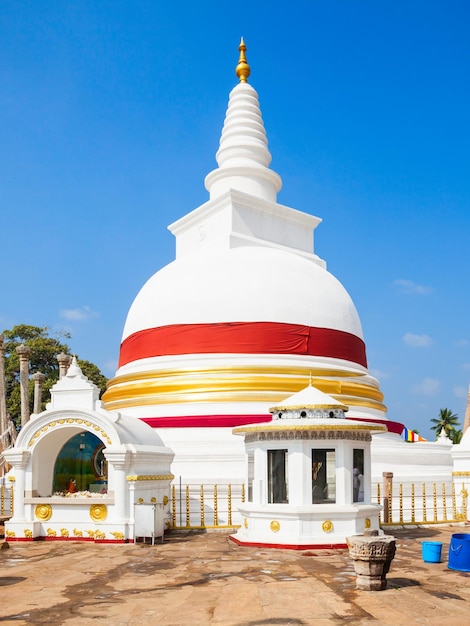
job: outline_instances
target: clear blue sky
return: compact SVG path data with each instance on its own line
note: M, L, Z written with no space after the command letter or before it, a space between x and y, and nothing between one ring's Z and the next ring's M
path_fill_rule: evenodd
M429 436L429 420L446 406L463 418L470 375L470 257L470 80L470 5L467 1L403 0L392 2L333 0L261 0L242 5L217 1L97 0L39 2L3 0L0 6L0 281L0 329L24 323L71 331L70 347L82 358L96 362L108 376L114 375L125 315L138 290L152 274L174 258L174 240L166 226L208 199L202 180L213 167L230 88L234 87L239 38L245 36L252 73L250 82L258 91L273 158L272 166L284 180L279 202L323 218L316 232L316 250L351 294L362 320L371 372L380 379L390 417Z

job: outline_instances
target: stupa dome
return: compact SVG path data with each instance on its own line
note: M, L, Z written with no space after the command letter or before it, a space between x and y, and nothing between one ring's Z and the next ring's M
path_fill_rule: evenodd
M195 256L189 256L171 263L153 275L143 287L130 308L123 335L123 341L133 334L143 330L175 324L199 324L229 322L275 322L333 329L354 335L362 340L362 331L358 314L350 297L342 285L333 275L317 264L301 256L277 249L258 246L254 247L242 247L221 251L212 251Z

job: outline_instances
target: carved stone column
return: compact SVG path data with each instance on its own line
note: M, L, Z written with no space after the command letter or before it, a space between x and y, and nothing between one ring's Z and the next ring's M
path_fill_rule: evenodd
M30 417L29 396L28 392L29 380L29 364L30 348L22 344L16 348L16 351L19 356L20 366L20 382L21 404L21 423L22 427L28 422Z
M59 364L59 379L60 379L66 375L69 365L71 364L72 358L71 356L64 353L59 353L56 358Z
M346 538L349 550L349 554L353 561L356 574L356 589L368 591L373 591L384 590L387 585L386 576L389 571L391 563L395 555L396 549L396 541L394 537L390 536L378 536L378 530L366 530L363 535L359 535Z
M6 402L5 372L4 365L4 352L5 348L4 341L4 335L0 333L0 435L4 435L8 429L7 411ZM1 439L0 444L0 449L6 446L7 442Z
M41 407L42 385L46 377L43 373L37 372L31 377L34 381L34 398L33 413L36 414L40 413Z

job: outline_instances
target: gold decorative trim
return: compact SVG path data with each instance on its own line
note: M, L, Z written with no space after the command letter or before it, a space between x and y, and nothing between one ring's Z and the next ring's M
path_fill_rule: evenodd
M245 517L243 521L243 526L244 524L245 529L247 529L249 524L248 519Z
M44 522L49 520L52 516L53 510L51 505L49 504L38 504L35 509L35 514L36 518Z
M96 530L95 533L95 539L104 539L106 538L106 534L104 531Z
M89 513L91 519L96 522L103 521L107 518L107 506L104 504L94 504L90 506Z
M271 520L270 527L271 531L275 533L279 531L280 529L280 524L277 520L273 520L272 522Z
M144 499L142 498L138 498L137 503L138 504L142 504L144 503Z
M370 518L365 518L364 523L364 525L365 529L369 529L371 526L371 522Z
M16 481L16 477L14 476L8 476L8 481L12 483L15 483Z
M330 422L328 425L306 424L298 425L278 424L275 422L268 422L262 425L253 425L239 426L232 429L233 434L267 431L377 431L382 432L387 430L386 426L377 424L363 425L354 425L354 421L351 421L351 426L347 425L332 425Z
M163 505L167 505L169 501L169 499L167 495L164 495L163 498Z
M28 447L32 447L36 441L38 439L49 430L67 424L76 424L82 427L84 426L91 427L95 432L100 434L107 443L111 446L112 441L108 434L99 426L88 421L86 421L81 418L62 418L58 420L53 420L41 428L37 430L28 443Z
M119 531L111 531L110 535L111 534L116 540L124 540L124 533Z
M315 404L305 405L307 404L299 405L281 405L269 408L269 411L272 413L281 411L285 411L307 409L317 409L336 410L340 409L346 412L350 409L347 405L339 404L334 405L324 403L326 404Z
M322 529L325 533L329 533L333 531L334 527L333 522L330 520L325 520L322 524Z
M15 531L9 530L7 530L5 531L6 537L15 538L16 536L16 535Z
M125 478L129 482L140 481L163 480L171 480L175 479L173 474L163 474L161 475L129 475Z
M57 534L55 530L50 528L47 528L47 536L50 537L56 537Z
M151 499L151 503L154 504L158 503L157 502L157 501L156 497L152 497Z
M67 538L69 537L69 532L67 528L61 528L60 531L62 537Z
M76 528L74 528L73 531L73 535L76 537L83 537L83 531L80 530Z
M470 471L453 471L452 474L454 476L470 476Z
M25 529L23 530L25 538L27 538L31 539L33 537L33 533L32 530L28 529Z

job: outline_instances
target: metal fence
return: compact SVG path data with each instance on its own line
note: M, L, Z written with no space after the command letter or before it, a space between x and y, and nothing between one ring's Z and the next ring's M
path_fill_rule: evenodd
M455 481L451 483L394 483L389 476L383 483L375 485L373 501L383 506L380 516L380 526L446 524L468 521L468 492L464 481ZM238 528L241 521L237 506L246 501L245 484L181 484L172 486L171 491L169 527L176 530ZM12 516L14 511L14 494L13 485L0 484L0 514L3 518Z
M14 490L13 485L6 486L3 482L0 485L0 517L9 517L13 515L14 505Z
M245 502L245 484L189 484L183 485L172 485L171 500L171 529L200 529L233 528L239 527L238 505Z
M387 484L375 486L375 496L373 500L382 506L380 521L380 526L449 524L468 520L468 492L463 482L443 483L439 485L435 483L406 483L393 483L388 479ZM238 504L245 502L245 485L207 485L186 484L172 487L171 502L171 517L170 528L175 529L197 529L238 528L241 522L238 512Z
M421 525L444 524L463 522L468 521L468 492L464 482L458 481L450 483L402 483L394 484L389 477L381 484L376 484L376 502L383 506L380 518L380 526L411 525Z

